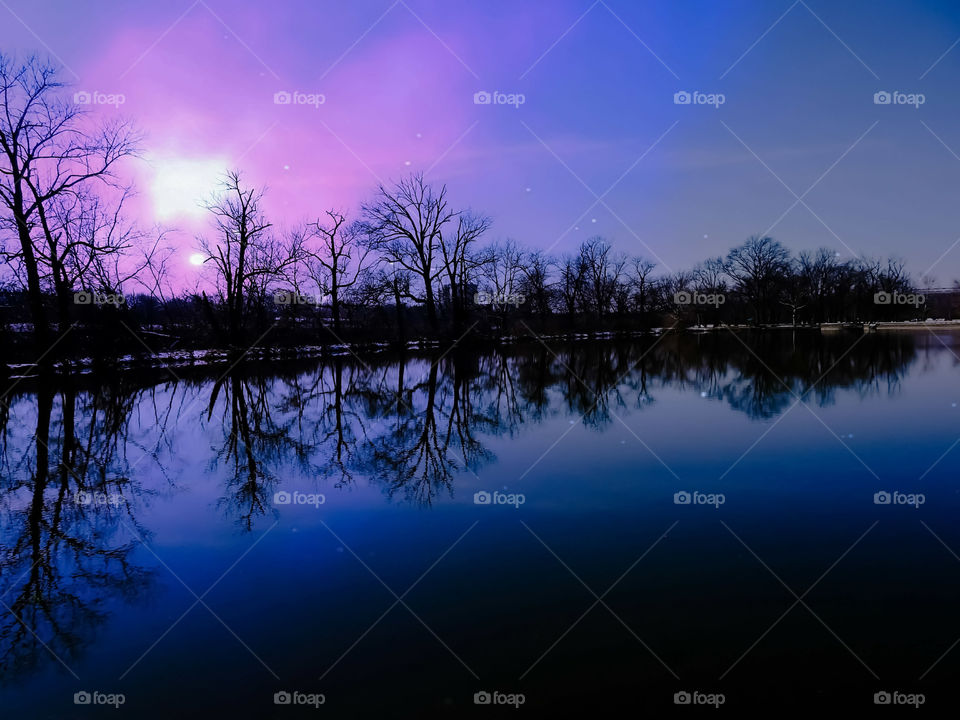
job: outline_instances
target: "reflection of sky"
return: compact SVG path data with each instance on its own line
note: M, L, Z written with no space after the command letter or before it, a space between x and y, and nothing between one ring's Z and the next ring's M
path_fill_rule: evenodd
M10 10L37 35L28 33L10 11L0 8L0 45L8 50L52 49L70 69L66 77L80 89L125 95L122 108L145 132L144 162L132 169L143 192L138 211L144 220L161 219L186 231L178 240L186 247L198 220L187 213L213 167L239 165L253 182L270 186L270 209L279 226L334 206L354 208L380 177L390 181L412 170L430 170L430 177L450 183L455 202L487 211L496 221L494 233L535 246L568 249L590 234L604 234L629 253L651 252L675 270L772 226L800 195L802 200L770 232L791 247L906 255L917 276L956 240L959 165L945 145L958 152L956 84L960 49L937 60L960 35L956 5L935 0L910 3L712 3L561 2L518 5L507 1L453 4L436 1L288 2L265 10L260 3L190 2L124 5L103 0L78 4L9 1ZM923 92L928 101L919 109L873 105L876 90ZM677 90L724 93L728 101L719 109L674 105ZM522 108L473 105L477 90L524 93ZM322 106L274 105L274 92L323 93ZM943 259L933 274L944 285L960 274L957 253ZM107 105L96 110L107 118L118 113ZM601 204L593 202L616 182Z
M454 497L438 494L431 510L384 496L380 479L357 474L357 482L342 491L288 461L267 464L280 489L326 493L325 505L272 508L245 534L224 505L229 466L211 462L227 431L219 422L226 397L222 391L210 421L205 421L209 384L172 395L169 385L142 399L134 411L127 453L134 480L158 495L136 501L135 520L151 534L133 560L157 571L157 587L128 605L110 597L102 608L110 614L92 645L71 661L82 681L48 668L6 689L5 707L14 712L41 698L59 713L79 687L123 690L139 718L166 711L171 702L222 709L260 707L281 686L323 690L334 703L361 696L375 681L380 697L399 704L471 697L473 678L399 605L321 683L317 679L395 599L362 563L400 595L458 539L456 546L405 599L484 679L501 672L511 683L593 600L520 521L524 522L596 592L602 592L677 520L665 541L625 578L610 602L684 676L694 666L715 677L786 608L791 599L720 523L722 519L800 593L877 519L880 524L811 601L859 652L871 646L881 610L908 612L900 583L926 603L927 618L953 617L955 562L918 522L922 519L956 547L951 529L957 509L956 454L947 454L923 480L919 479L960 435L960 395L954 395L957 359L934 339L922 336L918 353L895 386L880 377L870 389L836 388L824 403L757 420L697 387L648 378L649 402L637 409L636 392L621 386L623 405L610 404L615 415L599 428L587 428L566 408L555 385L545 421L521 423L512 436L476 432L495 460L454 477ZM548 696L566 673L615 677L625 649L620 627L589 620L529 682ZM943 628L914 622L907 638L893 625L883 641L918 666L943 642ZM199 595L216 584L204 601L279 676L279 682L202 605L196 606L121 682L116 679L196 601L181 581ZM139 453L157 445L152 407L182 406L190 415L174 423L156 461ZM770 652L809 652L809 633L791 631L788 622L772 642L757 649L758 663ZM871 496L879 489L926 493L923 509L876 507ZM723 508L677 507L672 494L680 489L725 493ZM474 506L473 493L481 489L525 493L523 508ZM427 359L408 363L404 385L410 389L430 370ZM14 425L34 422L23 396L13 406ZM875 601L853 615L841 601L865 593ZM437 391L438 407L450 407L449 379L443 371ZM371 438L390 429L395 417L367 423ZM475 396L477 412L490 406L496 387ZM419 417L425 402L419 390L410 399ZM290 419L274 401L274 421ZM396 369L390 369L384 387L395 387ZM397 649L417 661L397 664ZM642 677L659 677L653 663ZM18 431L9 442L30 442ZM175 489L157 472L162 464ZM750 449L724 479L718 478ZM307 418L320 408L311 400Z

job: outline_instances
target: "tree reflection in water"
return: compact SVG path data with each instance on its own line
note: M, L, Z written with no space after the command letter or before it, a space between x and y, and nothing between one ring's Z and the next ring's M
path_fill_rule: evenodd
M664 388L694 391L758 420L776 417L800 398L816 407L833 404L840 390L857 394L896 393L905 372L934 339L907 335L828 335L771 333L720 334L656 336L629 342L535 342L482 353L463 348L399 357L379 355L363 360L346 356L321 361L239 365L221 377L217 368L184 368L174 378L134 371L51 382L15 381L0 401L0 613L0 675L7 679L58 657L68 665L91 641L113 602L134 599L148 591L154 571L137 566L131 555L139 540L149 541L150 533L136 518L154 495L180 492L197 479L176 461L186 446L207 456L206 473L219 484L219 505L246 533L261 517L275 512L271 495L292 472L313 479L318 489L346 491L360 481L380 486L389 499L427 506L454 493L456 479L496 461L488 442L495 437L522 437L525 428L558 416L578 417L586 427L602 431L617 416L649 411ZM85 494L110 501L77 502Z
M12 398L3 417L3 483L0 492L0 563L2 614L0 621L0 675L11 677L32 669L39 661L59 658L68 665L92 639L97 626L107 618L102 608L112 597L133 598L148 587L152 571L137 566L129 557L139 537L149 534L136 522L136 509L151 493L130 477L127 451L135 447L128 434L128 422L135 404L143 402L145 392L111 385L89 393L78 393L69 380L56 390L43 386L34 395ZM24 421L33 414L35 431L30 436L12 418Z

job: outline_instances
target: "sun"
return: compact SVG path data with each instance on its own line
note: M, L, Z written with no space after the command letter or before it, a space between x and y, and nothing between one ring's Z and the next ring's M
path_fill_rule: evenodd
M191 265L198 266L202 266L206 259L206 257L203 253L194 253L189 256L188 260Z
M200 218L204 213L203 202L209 198L214 191L227 165L222 158L158 158L151 162L154 172L150 188L150 194L156 220L169 220L179 218Z

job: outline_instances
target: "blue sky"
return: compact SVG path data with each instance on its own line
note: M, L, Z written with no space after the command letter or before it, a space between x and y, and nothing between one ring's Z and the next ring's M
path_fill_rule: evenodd
M939 286L960 278L960 209L960 44L960 6L943 2L643 2L581 0L461 2L375 0L273 3L177 0L151 6L99 1L83 4L5 0L0 9L0 46L9 51L43 50L59 58L74 89L124 94L122 107L94 106L93 112L127 114L146 132L143 164L129 168L142 194L136 209L146 224L160 220L179 228L186 258L198 218L191 210L209 172L222 165L240 166L253 181L269 186L271 209L279 224L292 224L329 206L352 210L376 185L417 169L448 185L455 200L494 217L493 237L512 237L529 246L567 252L588 236L603 235L625 252L657 258L663 270L686 268L705 256L722 254L750 234L767 232L796 250L827 245L844 254L902 255L916 277L929 268ZM288 107L272 102L277 91L323 94L320 107ZM524 95L523 105L476 105L477 91ZM724 95L720 106L674 104L679 91ZM923 104L874 104L875 92L923 94Z

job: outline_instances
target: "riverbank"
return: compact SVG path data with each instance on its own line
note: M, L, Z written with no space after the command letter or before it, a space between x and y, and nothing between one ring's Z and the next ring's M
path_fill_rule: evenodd
M60 360L52 364L52 373L59 375L85 375L104 371L125 370L167 370L175 374L178 369L212 367L251 363L304 361L339 357L372 358L389 353L449 352L454 346L467 348L500 347L531 343L573 343L655 338L665 334L706 335L725 332L744 333L789 331L822 334L875 332L879 331L960 330L960 320L929 320L921 322L892 322L861 324L842 323L796 326L785 324L756 327L748 325L719 325L679 327L659 327L646 330L555 333L465 337L421 338L404 342L359 342L289 347L214 348L127 354L113 358L89 356ZM27 362L8 362L0 366L0 377L11 382L39 376L38 365Z

